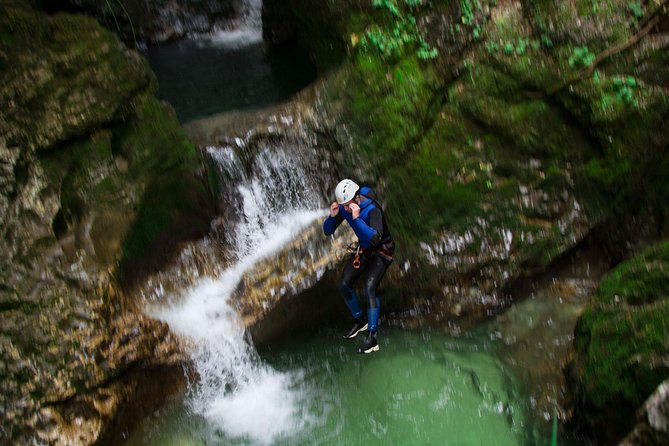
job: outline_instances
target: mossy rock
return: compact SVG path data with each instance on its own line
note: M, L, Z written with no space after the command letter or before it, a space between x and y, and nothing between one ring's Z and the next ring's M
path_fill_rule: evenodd
M127 274L136 269L137 264L157 262L175 248L178 241L198 236L206 231L213 212L213 202L205 179L201 157L180 126L172 109L152 97L139 98L137 117L125 125L117 127L114 133L114 145L116 153L128 160L128 175L137 178L144 178L145 187L142 191L137 216L124 240L121 267ZM203 178L196 177L199 171ZM151 259L146 258L147 253L151 255Z
M626 303L630 305L642 305L669 298L669 241L651 248L640 255L620 265L609 273L601 282L599 286L598 302L605 304Z
M7 106L0 109L0 126L5 131L8 146L21 145L34 150L50 149L60 142L86 135L90 128L104 125L115 119L122 118L125 104L141 91L152 91L155 87L155 79L145 59L135 52L129 50L113 35L92 19L65 14L50 16L22 7L7 7L0 18L0 27L3 31L0 39L1 63L8 65L0 73L0 77L3 87L0 91L0 98Z
M3 431L0 443L27 444L37 438L66 438L56 417L46 422L39 412L47 406L66 413L72 400L108 386L130 369L168 360L159 345L169 340L168 328L133 312L137 307L118 292L122 284L118 268L139 275L169 259L183 240L207 230L212 208L198 152L180 127L172 108L153 97L155 81L146 61L139 54L124 47L117 38L88 17L63 14L49 15L30 9L27 2L4 2L0 22L0 101L6 106L0 109L0 165L0 201L3 206L3 227L0 299L0 370L5 410L1 412ZM81 429L92 438L114 418L113 412L93 429Z
M348 105L348 116L360 143L360 149L364 151L368 158L382 161L395 158L412 149L411 144L422 136L435 111L431 105L435 92L440 86L438 75L431 66L422 62L415 56L409 56L396 62L388 61L378 55L361 52L357 55L353 71L345 95Z
M663 242L635 257L620 264L602 279L595 302L584 312L576 327L574 344L577 351L571 377L575 381L580 408L588 416L604 413L616 420L620 419L629 425L636 409L669 374L667 360L669 353L669 242Z

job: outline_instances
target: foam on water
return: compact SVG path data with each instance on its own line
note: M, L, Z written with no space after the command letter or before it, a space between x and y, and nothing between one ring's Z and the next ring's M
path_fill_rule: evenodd
M302 211L282 216L272 226L257 230L267 238L243 245L248 251L238 262L216 279L206 279L189 289L184 298L172 305L155 311L154 316L167 322L172 330L191 341L193 348L191 355L199 375L199 380L193 390L189 403L191 410L219 426L230 436L249 438L256 443L267 444L282 436L288 436L303 429L309 421L308 414L304 413L304 399L309 396L310 390L301 386L300 372L278 372L262 362L253 347L246 339L244 329L229 298L244 274L258 261L275 253L315 219L324 216L325 210L311 211Z
M318 208L317 198L307 191L312 190L311 180L301 167L293 151L263 149L257 154L255 170L250 178L240 177L236 189L239 200L232 203L239 217L236 226L230 228L235 236L237 261L218 277L203 280L186 291L183 296L172 296L170 304L154 310L152 315L167 322L173 330L191 342L191 356L198 374L198 380L192 388L187 403L190 411L223 430L227 437L260 444L267 444L292 435L302 430L313 420L309 417L306 401L310 398L311 388L303 382L303 373L299 369L279 372L262 361L253 346L248 340L231 298L243 275L259 261L275 254L313 222L325 216L328 211ZM241 175L236 152L229 148L209 148L210 152L225 154L219 161L219 167L230 174Z
M260 43L263 41L262 31L257 29L244 27L246 28L243 28L231 30L220 30L212 34L207 40L212 44L223 47L236 49Z

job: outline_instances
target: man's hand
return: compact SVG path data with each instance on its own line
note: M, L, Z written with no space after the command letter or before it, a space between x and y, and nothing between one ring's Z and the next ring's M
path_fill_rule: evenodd
M360 215L360 208L357 203L354 202L347 206L349 206L352 216L352 217L354 220L358 218Z
M333 202L330 206L330 215L331 217L335 217L339 212L339 205L337 202Z

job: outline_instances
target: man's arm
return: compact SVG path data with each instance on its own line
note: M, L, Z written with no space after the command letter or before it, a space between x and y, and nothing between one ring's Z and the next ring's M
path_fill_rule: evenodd
M325 220L323 224L323 228L324 234L328 236L333 234L337 228L343 220L343 216L339 213L334 216L330 216Z
M352 220L352 225L362 242L371 246L375 246L380 243L383 230L383 217L381 212L378 208L374 208L369 214L369 224L365 223L362 218L357 218Z

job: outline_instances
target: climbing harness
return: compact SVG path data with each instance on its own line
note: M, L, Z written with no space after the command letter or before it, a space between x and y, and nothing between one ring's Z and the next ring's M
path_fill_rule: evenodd
M359 269L361 265L360 258L360 245L358 244L356 251L354 261L353 259L352 265L355 269Z

